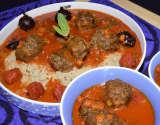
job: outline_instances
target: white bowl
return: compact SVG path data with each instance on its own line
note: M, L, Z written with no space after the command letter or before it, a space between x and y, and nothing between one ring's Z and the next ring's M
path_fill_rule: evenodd
M47 13L59 10L61 6L64 6L71 9L85 9L94 10L106 13L111 15L121 20L133 30L137 35L139 39L141 44L142 54L142 58L139 64L136 69L136 70L140 70L139 69L142 64L145 57L146 51L146 43L144 35L141 29L135 21L125 14L113 8L103 5L94 3L80 2L62 2L64 3L59 3L45 6L32 10L26 13L27 14L32 17L34 17ZM43 115L58 116L60 115L59 108L60 103L51 103L39 102L21 97L13 93L3 86L4 85L0 83L0 85L3 90L1 93L5 97L12 103L21 108L30 112L41 114ZM23 15L20 15L9 23L2 29L0 33L0 37L1 39L0 44L17 28L19 20L22 16Z
M60 108L60 113L63 124L64 125L73 125L72 118L72 111L74 103L78 96L85 90L90 87L98 84L103 83L109 80L114 80L117 78L135 87L145 94L148 98L152 104L155 114L155 125L160 125L160 119L159 121L160 115L160 108L159 103L160 105L160 98L159 100L160 94L160 90L157 84L156 84L150 79L146 76L141 73L138 72L138 71L125 68L121 67L106 67L108 66L100 68L93 69L84 73L73 80L66 89L62 97Z
M149 76L155 83L154 73L155 69L160 63L160 51L156 53L152 58L149 64L148 71Z

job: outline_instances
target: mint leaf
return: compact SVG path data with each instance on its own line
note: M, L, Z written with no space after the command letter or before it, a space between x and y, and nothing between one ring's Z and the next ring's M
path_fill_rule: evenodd
M68 22L67 21L65 17L62 13L58 13L57 17L59 26L61 28L57 28L59 27L53 25L53 27L60 35L64 36L68 36L69 30Z

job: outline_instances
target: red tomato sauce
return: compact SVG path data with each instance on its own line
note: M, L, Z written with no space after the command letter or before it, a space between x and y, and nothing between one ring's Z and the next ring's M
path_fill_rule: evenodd
M155 119L155 117L154 113L153 108L150 102L144 94L138 90L136 88L132 87L132 98L130 102L127 107L113 109L107 106L105 106L108 110L113 111L119 118L128 123L128 125L154 125ZM88 98L92 100L97 100L98 102L102 102L102 100L100 97L100 93L102 92L103 86L93 86L82 93L77 99L80 98ZM81 116L79 112L79 111L81 104L82 103L78 103L80 102L76 100L74 104L72 113L73 123L75 125L87 125L86 123Z
M49 58L51 53L56 51L64 46L57 40L54 34L55 32L53 28L53 25L57 25L55 21L55 16L56 12L52 12L50 13L44 14L34 18L36 23L36 24L35 28L30 31L26 32L19 28L19 27L11 34L8 37L3 43L0 48L0 59L0 80L3 85L11 91L21 96L28 98L28 95L25 94L24 89L27 87L24 85L22 85L20 81L15 83L16 84L9 85L6 82L3 75L5 71L4 60L13 50L10 50L5 47L9 42L11 42L12 38L19 39L25 38L25 40L28 36L28 34L37 34L41 36L45 39L46 45L43 49L43 52L39 55L29 62L29 64L33 63L37 63L38 64L43 66L41 67L46 67L47 71L55 72L52 68L49 63ZM123 53L138 53L139 55L136 59L137 63L136 65L137 67L140 62L142 57L142 54L140 42L138 38L134 32L120 20L114 17L107 14L95 11L88 10L84 10L84 11L91 12L94 16L94 17L102 19L105 18L111 18L115 20L120 22L119 26L115 26L111 28L110 27L110 32L113 33L118 33L121 31L127 31L136 38L135 46L133 47L127 47L121 46L120 50L118 50L118 52ZM84 66L86 66L90 65L94 67L98 66L102 61L103 63L105 56L113 52L104 52L92 48L84 64ZM74 35L78 35L86 41L87 41L88 46L90 45L89 38L98 27L93 29L92 31L82 31L77 28L74 24L73 22L69 21L68 22L70 29L70 34ZM50 102L61 102L56 100L53 96L53 90L55 86L61 84L60 82L55 81L51 83L51 81L50 81L47 86L47 91L46 89L44 94L41 98L37 99L37 101ZM80 10L72 9L74 10L68 10L74 15L76 15ZM48 29L50 31L48 31L44 29ZM20 63L23 61L17 61Z
M154 74L155 82L160 88L160 65L158 65L155 69Z

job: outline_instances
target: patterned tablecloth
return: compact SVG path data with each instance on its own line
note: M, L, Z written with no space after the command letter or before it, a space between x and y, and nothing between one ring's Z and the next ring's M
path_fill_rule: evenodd
M28 112L18 108L9 102L2 96L0 94L0 125L63 125L61 120L60 116L44 116ZM113 3L108 0L92 0L88 2L90 2L97 3L109 6L117 9L123 12L129 16L135 21L136 21L141 28L145 36L147 44L147 48L146 55L144 62L139 71L147 76L148 76L148 65L151 59L160 49L160 30L157 28L138 17L122 8ZM21 6L8 10L4 11L0 13L0 30L12 20L23 12L22 11L23 9L25 12L45 5L57 3L62 2L71 2L74 0L43 0L32 3L31 3Z

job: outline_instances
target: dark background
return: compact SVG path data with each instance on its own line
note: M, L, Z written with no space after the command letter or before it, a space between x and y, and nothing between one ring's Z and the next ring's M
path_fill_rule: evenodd
M151 11L154 13L158 14L159 16L160 14L160 0L129 0ZM22 5L33 2L38 1L42 1L40 0L0 0L0 12L4 11L5 10L9 9Z
M134 3L140 5L138 6L144 7L144 8L149 10L154 13L160 15L160 0L128 0Z

